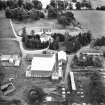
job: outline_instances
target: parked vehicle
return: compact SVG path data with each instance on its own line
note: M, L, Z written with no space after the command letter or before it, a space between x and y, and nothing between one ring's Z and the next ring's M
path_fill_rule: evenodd
M16 90L16 89L12 82L10 82L1 86L1 89L4 95L8 95Z

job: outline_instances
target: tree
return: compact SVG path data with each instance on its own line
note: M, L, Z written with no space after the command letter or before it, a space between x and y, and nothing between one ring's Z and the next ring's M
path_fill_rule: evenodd
M0 87L2 83L5 76L4 72L3 72L5 69L1 63L1 60L0 63Z
M42 102L43 98L45 95L44 91L40 88L35 86L30 86L32 87L28 87L24 92L24 97L27 103L29 104L33 104L34 105L38 104L38 105Z
M66 16L62 15L58 17L58 23L60 24L65 28L68 24L69 26L69 22Z
M54 6L52 7L56 8L56 4L57 5L55 1L56 0L52 0L50 3L50 6Z
M52 6L49 6L48 11L48 18L56 18L57 16L57 9Z
M81 4L82 3L78 2L76 4L76 9L79 10L81 9Z
M42 3L41 2L37 0L33 0L32 2L33 4L35 9L41 10L42 8Z
M101 78L100 74L98 74L100 73L96 71L92 73L94 74L90 77L91 81L89 85L89 91L88 95L90 95L88 97L90 98L90 102L94 104L94 103L99 105L101 103L105 103L105 97L104 90L105 92L104 88Z
M24 4L24 8L28 10L31 10L33 8L33 4L29 2L27 2Z
M20 8L23 4L23 0L18 0L18 4Z
M26 27L24 27L22 28L22 32L21 36L24 37L28 34L26 32Z
M77 0L72 0L72 2L77 2Z
M59 11L60 10L64 10L66 5L65 4L63 1L57 1L58 3L57 2L58 6Z
M54 41L54 42L50 44L50 49L54 50L58 50L59 49L59 45L57 41Z
M33 20L39 20L40 18L39 13L40 12L34 9L30 9L32 10L28 11L29 17Z
M35 31L33 30L31 30L30 35L34 36L35 35Z

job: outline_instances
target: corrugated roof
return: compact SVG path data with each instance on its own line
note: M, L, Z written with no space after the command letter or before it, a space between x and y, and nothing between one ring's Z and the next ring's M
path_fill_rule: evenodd
M55 54L52 55L54 56L39 56L33 57L33 58L31 66L31 70L36 71L52 71L56 61L55 60Z

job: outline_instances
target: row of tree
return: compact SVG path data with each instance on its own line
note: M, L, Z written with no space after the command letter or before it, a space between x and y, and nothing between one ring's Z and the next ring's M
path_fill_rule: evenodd
M105 37L103 35L103 37L96 39L94 43L94 46L104 46L105 44Z
M73 8L73 7L72 3L75 3L76 9L79 10L84 7L88 8L86 9L91 9L92 8L91 3L86 1L87 0L83 0L83 2L77 2L77 0L71 1L73 2L71 3L66 2L68 1L63 1L59 0L55 1L56 0L51 0L50 4L46 7L46 9L50 8L48 7L51 6L57 9L58 10L67 10L65 9L72 10Z
M91 3L89 2L85 2L79 3L81 2L76 2L76 9L79 10L80 10L84 7L86 7L88 9L92 9Z
M25 2L22 0L14 0L16 1L12 0L8 0L6 1L0 1L0 10L5 9L8 7L11 9L17 8L18 7L22 7L29 10L33 8L40 10L42 9L42 3L40 1L36 0L32 0L32 3L31 1L29 2Z
M6 8L5 13L6 17L9 18L15 19L19 21L23 21L22 20L30 18L30 19L35 20L39 20L40 18L44 18L45 17L43 13L40 11L33 8L34 9L28 10L21 7L19 7L14 9Z

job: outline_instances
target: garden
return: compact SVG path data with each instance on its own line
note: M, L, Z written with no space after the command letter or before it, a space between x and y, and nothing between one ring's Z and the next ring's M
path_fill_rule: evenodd
M58 50L58 51L63 48L64 48L64 52L65 51L70 54L70 53L74 53L78 51L81 47L88 45L91 41L91 37L92 37L90 32L80 33L76 36L72 36L68 33L67 32L63 33L55 33L57 32L51 33L47 35L46 32L45 32L41 34L34 33L36 32L33 30L31 30L30 34L27 34L25 26L22 30L22 31L21 35L23 44L26 49L31 49L32 51L32 49L36 50L37 49L41 49L48 48L52 50ZM44 39L46 35L48 37L50 38L43 41L42 42L41 38L44 34Z

